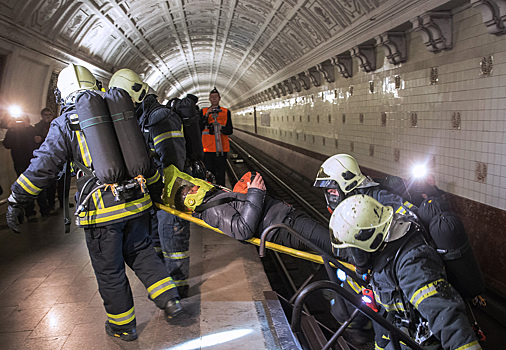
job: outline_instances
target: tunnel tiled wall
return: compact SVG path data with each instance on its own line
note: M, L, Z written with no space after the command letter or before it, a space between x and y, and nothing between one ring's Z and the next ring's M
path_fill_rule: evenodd
M262 136L326 155L341 153L351 153L362 166L408 178L413 165L422 162L431 167L440 188L461 197L501 209L506 209L506 72L506 35L498 36L487 33L480 11L467 6L453 13L453 49L435 54L427 50L419 33L414 31L408 33L408 61L399 65L392 65L385 59L382 47L377 47L377 69L370 73L363 72L354 61L353 77L346 79L336 73L336 81L256 105L257 133ZM253 107L234 111L234 126L254 133Z

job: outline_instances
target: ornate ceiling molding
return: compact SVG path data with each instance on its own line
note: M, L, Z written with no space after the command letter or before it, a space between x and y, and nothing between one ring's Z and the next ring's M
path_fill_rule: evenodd
M384 50L385 56L391 64L397 64L401 63L406 62L407 58L407 47L405 33L401 32L386 32L381 34L375 38L378 45L382 46Z
M363 43L379 35L392 29L399 24L410 22L413 18L425 12L429 9L435 8L441 5L441 0L419 0L415 1L393 0L382 1L378 7L374 8L369 8L370 12L363 14L337 32L326 40L315 46L309 51L301 56L295 61L286 65L272 74L268 78L252 88L243 95L245 97L259 89L261 90L277 81L281 81L293 75L293 72L302 72L332 57L348 51L359 43ZM236 100L232 101L232 105L239 104L243 97L241 97Z
M489 33L497 35L502 35L506 33L506 0L471 0L471 5L481 11L483 21Z
M452 28L452 16L450 11L439 11L437 12L428 12L421 15L412 20L413 28L416 31L420 32L423 41L429 51L436 53L446 50L450 50L452 46L453 33Z

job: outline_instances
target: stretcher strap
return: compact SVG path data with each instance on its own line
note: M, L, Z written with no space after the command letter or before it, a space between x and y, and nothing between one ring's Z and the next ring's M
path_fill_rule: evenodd
M273 243L266 241L266 248L282 253L290 255L295 257L304 259L316 263L323 264L322 256L291 248L281 245ZM222 231L216 228L209 225L202 220L194 217L191 215L171 208L162 204L156 203L157 207L169 213L177 216L181 218L194 223L198 225L212 230L219 233L224 234ZM252 238L245 241L258 246L260 245L260 238ZM353 265L340 261L343 265L349 268L350 270L355 271L355 267Z

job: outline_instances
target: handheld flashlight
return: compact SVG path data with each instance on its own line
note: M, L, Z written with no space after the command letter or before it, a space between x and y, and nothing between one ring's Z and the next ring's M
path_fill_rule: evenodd
M374 311L378 313L379 309L375 301L374 295L371 289L365 288L364 288L362 292L362 301L369 307Z
M22 111L20 107L16 105L13 105L9 107L9 113L10 113L12 117L17 118L21 116L22 112Z
M425 164L419 164L415 166L414 166L412 170L412 174L414 178L422 178L426 176L427 172L427 170Z

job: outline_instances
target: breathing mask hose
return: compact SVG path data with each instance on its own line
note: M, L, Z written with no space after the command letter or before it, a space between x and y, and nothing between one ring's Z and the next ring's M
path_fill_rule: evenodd
M94 189L89 193L88 194L81 203L76 210L75 215L76 216L78 216L84 209L86 204L92 195L97 191L108 186L109 185L102 184ZM94 179L90 179L86 184L90 181Z

